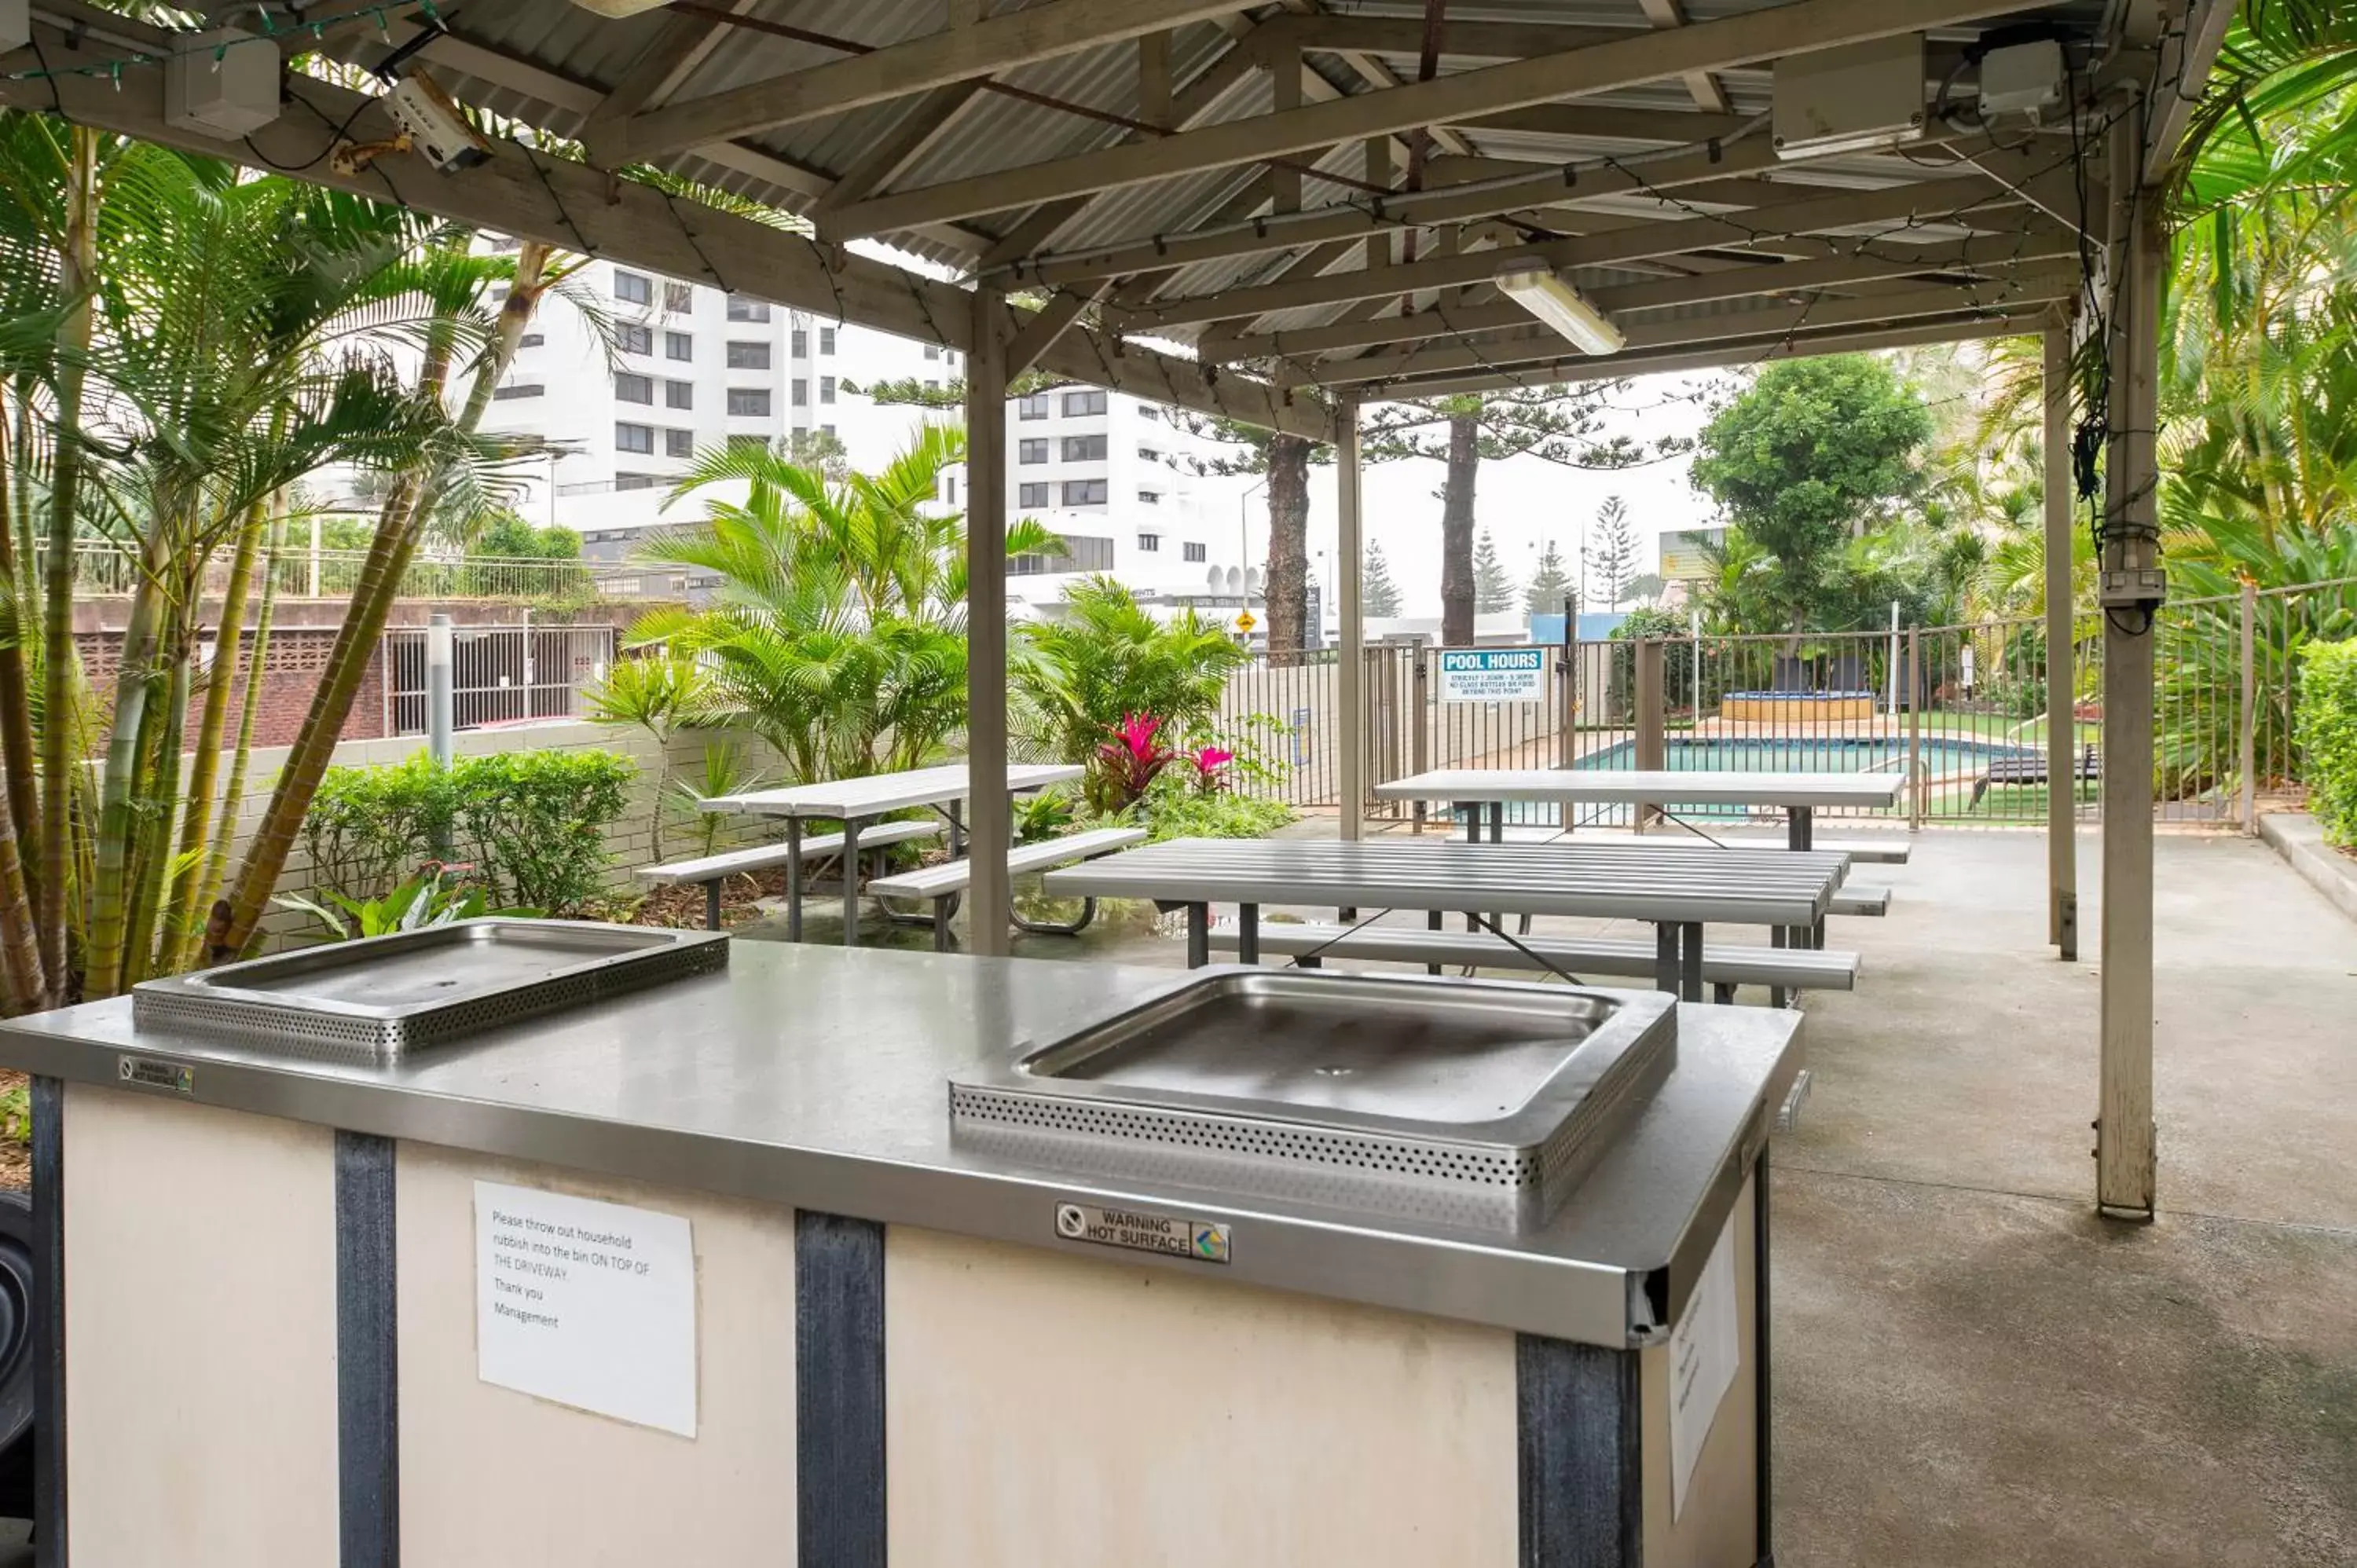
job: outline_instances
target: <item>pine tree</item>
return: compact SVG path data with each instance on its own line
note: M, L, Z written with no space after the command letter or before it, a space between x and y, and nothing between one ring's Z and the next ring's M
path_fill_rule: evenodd
M1361 585L1361 611L1367 617L1395 617L1401 613L1400 594L1389 573L1387 564L1379 544L1370 542L1365 548Z
M1477 615L1510 611L1515 607L1519 596L1517 585L1499 558L1491 534L1485 529L1478 538L1473 561L1475 578L1475 607Z
M1559 614L1573 593L1574 585L1554 541L1550 538L1544 542L1534 576L1526 593L1526 608L1533 614Z
M1597 537L1587 553L1591 580L1591 593L1596 602L1608 611L1620 606L1637 571L1637 540L1628 520L1625 501L1618 495L1609 498L1597 515Z

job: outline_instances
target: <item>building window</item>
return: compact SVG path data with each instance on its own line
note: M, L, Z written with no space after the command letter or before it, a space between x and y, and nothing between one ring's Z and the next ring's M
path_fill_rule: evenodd
M1022 439L1018 444L1018 465L1035 465L1048 463L1049 443L1045 439Z
M940 391L942 383L938 378L926 378L923 383L928 390Z
M495 388L492 396L493 401L508 401L542 397L544 393L544 383L517 383Z
M1137 492L1137 498L1140 503L1147 505L1160 505L1163 496L1157 491L1142 489Z
M1138 446L1137 456L1143 460L1153 462L1160 462L1164 455L1157 449L1146 446Z
M665 406L677 410L691 410L694 405L693 398L694 385L691 381L669 381L665 384Z
M1162 417L1161 411L1154 406L1142 404L1136 409L1140 418L1150 421L1159 421Z
M615 477L614 488L617 491L651 489L656 488L663 482L661 476L640 473L625 473L618 472Z
M545 341L544 334L536 332L522 335L519 340L519 349L526 349L543 346Z
M834 437L837 435L837 427L833 424L823 424L819 428L823 435L829 437Z
M1044 482L1033 483L1024 483L1018 486L1018 506L1027 509L1044 509L1050 505L1049 495L1050 486Z
M1203 543L1196 542L1183 543L1182 550L1184 562L1199 564L1207 561L1207 547Z
M1023 396L1017 401L1018 416L1020 420L1037 420L1049 417L1051 411L1051 399L1049 393L1040 392Z
M796 407L804 407L808 405L808 397L809 384L807 379L796 378L791 381L791 405Z
M1062 442L1062 459L1067 462L1103 461L1107 457L1107 437L1103 435L1080 436L1065 436Z
M791 330L790 340L791 356L796 360L809 358L809 335L806 328L795 328Z
M1064 553L1054 555L1019 555L1009 558L1007 571L1016 575L1054 573L1092 572L1110 571L1114 565L1114 542L1111 538L1063 535Z
M729 388L726 394L726 413L733 417L766 417L771 413L771 395L769 388Z
M957 494L957 481L954 475L946 475L943 479L944 490L944 504L956 505Z
M818 331L820 355L833 356L836 351L836 328L830 327L823 327Z
M679 315L693 314L693 290L689 284L675 282L667 282L664 286L664 305L666 313Z
M617 348L622 353L645 355L652 353L653 333L651 328L643 324L623 322L616 324Z
M760 435L735 434L727 436L726 441L727 449L732 452L759 451L766 450L769 445L769 438Z
M922 349L922 357L927 360L939 360L942 356L942 348L937 344L925 344Z
M769 322L771 318L770 306L766 303L733 295L726 301L726 318L730 321L755 322Z
M771 345L766 341L729 340L726 346L726 366L734 370L768 370L771 364Z
M832 376L822 376L819 380L819 402L823 404L833 404L836 400L836 379Z
M654 452L654 429L647 425L618 422L615 427L615 446L619 452L651 455Z
M1062 399L1062 413L1067 416L1076 416L1103 414L1107 411L1106 393L1099 388L1064 392Z
M693 458L694 448L694 432L688 430L668 429L664 433L665 456L676 459Z
M652 280L645 275L619 270L614 274L613 291L616 298L624 303L640 306L651 305L653 295Z
M665 351L667 359L676 361L687 362L693 360L693 338L691 334L678 331L666 331L665 336Z
M1159 535L1152 533L1139 533L1136 539L1138 550L1145 553L1157 553L1159 548Z
M1062 503L1069 507L1100 505L1107 504L1108 488L1106 479L1065 480L1062 487Z
M954 369L957 363L958 356L955 349L944 349L943 361L948 368Z
M644 375L630 373L616 373L613 379L614 395L618 401L639 404L651 404L653 401L653 382L651 378Z

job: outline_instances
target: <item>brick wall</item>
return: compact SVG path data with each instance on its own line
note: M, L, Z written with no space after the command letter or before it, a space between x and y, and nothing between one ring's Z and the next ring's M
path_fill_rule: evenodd
M333 628L286 628L273 630L253 739L256 748L290 746L302 731L337 634ZM120 631L78 632L76 639L85 671L98 697L98 712L109 713L124 641ZM385 715L384 674L381 647L370 662L356 699L340 733L345 741L382 736ZM231 692L230 727L225 742L233 741L245 696L245 672L253 641L250 634L243 639ZM204 703L201 688L191 696L190 725Z

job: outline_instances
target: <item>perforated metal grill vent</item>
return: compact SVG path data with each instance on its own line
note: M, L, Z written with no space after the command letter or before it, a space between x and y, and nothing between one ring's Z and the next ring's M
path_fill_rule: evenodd
M650 952L642 961L554 978L398 1017L371 1017L185 992L136 992L134 1017L141 1029L193 1035L314 1060L370 1063L394 1061L414 1051L665 982L718 971L727 964L728 943L717 941Z
M1542 1163L1535 1154L1512 1155L1403 1138L1329 1131L1238 1117L1213 1116L1030 1097L965 1086L952 1087L952 1109L954 1119L1194 1149L1239 1157L1275 1159L1299 1165L1362 1172L1395 1179L1416 1179L1495 1188L1521 1187L1533 1182Z

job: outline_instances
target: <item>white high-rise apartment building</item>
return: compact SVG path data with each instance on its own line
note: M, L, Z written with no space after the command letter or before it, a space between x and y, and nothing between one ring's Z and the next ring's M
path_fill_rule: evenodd
M488 428L542 435L565 449L520 477L522 514L581 532L588 559L622 561L647 528L697 514L694 501L663 512L662 502L696 452L726 441L777 441L804 431L836 435L855 469L880 469L935 413L910 405L881 405L848 388L902 379L945 387L963 377L963 359L954 351L603 262L585 269L581 279L610 315L611 353L583 313L554 298L544 304L494 399ZM1069 557L1025 558L1011 564L1009 602L1014 614L1052 616L1075 574L1110 573L1149 601L1232 612L1244 602L1244 542L1232 499L1205 497L1200 478L1219 449L1157 405L1096 389L1061 388L1010 401L1007 462L1011 516L1036 518L1069 541ZM942 503L961 506L962 470L946 478Z

